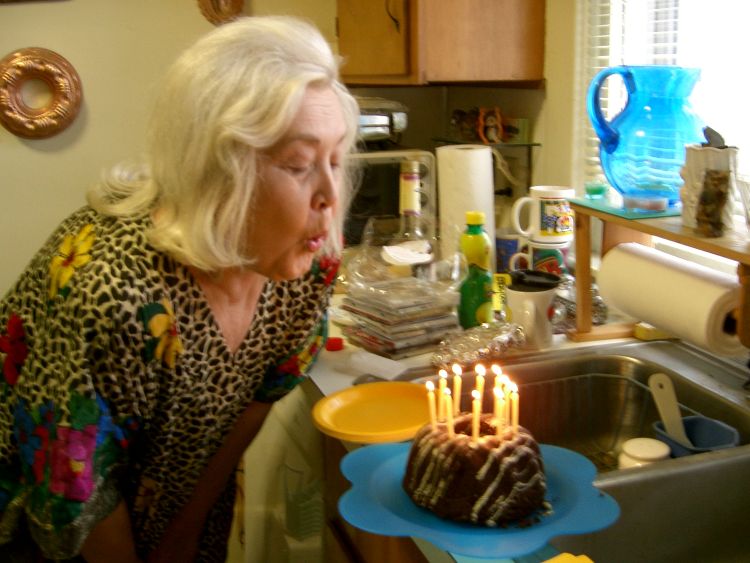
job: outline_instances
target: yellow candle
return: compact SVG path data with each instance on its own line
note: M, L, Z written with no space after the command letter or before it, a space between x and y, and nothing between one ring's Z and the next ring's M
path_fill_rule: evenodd
M444 421L446 416L445 410L445 406L444 393L447 386L447 374L446 370L442 369L439 372L439 379L438 408L438 421Z
M426 383L430 420L433 431L437 429L437 424L436 405L435 401L434 384L430 381L426 382Z
M453 375L453 397L456 398L452 401L453 407L453 414L457 416L460 412L460 407L462 387L462 383L461 374Z
M513 383L511 386L510 398L511 404L512 420L512 424L513 432L518 432L519 422L519 396L518 389L517 385Z
M514 385L506 375L503 379L504 403L504 418L506 426L510 426L511 422L510 395L511 389L511 385Z
M477 364L475 367L476 378L476 382L475 389L479 392L480 397L480 401L483 396L484 392L485 377L486 370L482 364Z
M451 439L454 437L454 426L453 409L451 393L450 389L445 388L444 393L444 398L446 405L446 411L448 434Z
M500 366L496 364L491 365L491 370L495 376L494 383L495 388L501 387L503 379L504 375Z
M502 390L498 387L493 387L494 399L494 414L496 429L496 435L501 436L504 424L503 401L503 395Z
M479 426L481 410L481 406L480 395L476 389L472 391L472 398L473 396L472 405L472 440L477 441L479 437Z

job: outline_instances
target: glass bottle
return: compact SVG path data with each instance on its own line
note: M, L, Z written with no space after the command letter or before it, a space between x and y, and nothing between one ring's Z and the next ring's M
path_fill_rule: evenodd
M477 211L467 211L466 216L467 227L460 240L460 248L468 263L468 275L460 287L459 322L463 328L470 328L483 323L488 323L494 320L492 280L492 273L490 269L491 245L490 238L483 228L485 219L484 213Z
M399 204L400 226L398 237L401 242L425 239L421 224L421 201L420 178L420 165L418 161L410 160L403 160L400 165L399 188Z

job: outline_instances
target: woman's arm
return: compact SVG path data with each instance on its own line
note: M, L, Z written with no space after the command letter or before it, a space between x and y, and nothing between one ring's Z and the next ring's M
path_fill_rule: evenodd
M198 480L195 490L186 504L171 521L159 545L148 557L148 563L155 563L179 561L193 561L197 552L199 538L209 512L226 486L229 479L233 474L244 452L257 434L273 404L269 403L252 402L241 414L220 448L211 459Z
M81 554L87 563L136 563L140 561L136 554L130 522L129 514L125 502L121 501L112 513L99 522L93 529L85 541L81 551Z

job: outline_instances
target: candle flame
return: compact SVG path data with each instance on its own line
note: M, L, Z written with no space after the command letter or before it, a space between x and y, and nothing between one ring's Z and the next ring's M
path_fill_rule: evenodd
M438 374L440 378L444 378L447 379L448 375L447 371L443 369L440 369Z
M449 396L452 394L450 389L446 387L443 391L444 395Z
M496 398L501 398L503 395L502 391L500 388L496 387L493 390L493 392Z
M510 391L514 393L517 393L518 391L518 386L513 382L509 382Z
M426 385L427 390L431 392L434 391L435 387L433 383L431 381L428 381L427 380Z
M475 370L476 374L484 376L486 373L486 369L482 364L478 364L475 366Z
M475 388L471 393L473 399L475 400L479 400L481 396L480 395L479 390L478 392Z
M490 369L496 376L500 376L503 375L502 369L499 365L495 364L492 364Z
M453 364L452 369L452 370L454 374L459 376L462 375L462 369L460 365L456 363L457 364Z

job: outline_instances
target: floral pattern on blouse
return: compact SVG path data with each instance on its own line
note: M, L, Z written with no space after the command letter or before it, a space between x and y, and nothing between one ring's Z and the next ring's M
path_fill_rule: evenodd
M150 337L146 344L144 355L147 362L155 359L161 362L169 368L174 368L177 355L184 351L178 332L174 312L172 307L168 300L164 299L159 303L150 303L143 306L141 312L141 317Z
M97 476L106 474L110 466L119 456L128 443L127 435L139 427L132 419L115 424L105 403L99 395L89 399L73 391L67 406L71 415L70 426L59 425L59 410L52 401L48 401L33 409L23 399L18 402L15 409L13 434L19 447L23 480L21 487L27 488L35 511L43 511L51 515L51 521L56 528L70 524L80 514L82 503L88 500L93 490ZM7 494L5 499L0 498L0 511L8 499Z
M4 333L0 335L0 352L4 353L3 368L2 374L6 383L10 385L15 385L18 379L23 364L28 354L28 349L25 339L25 333L22 320L17 314L12 313L8 319L7 326Z
M95 237L92 224L87 224L75 235L69 234L65 236L56 254L52 259L49 266L49 298L53 299L57 295L67 296L70 291L68 283L77 269L88 263L91 259L89 252L95 241Z

